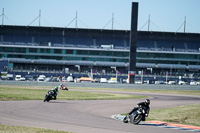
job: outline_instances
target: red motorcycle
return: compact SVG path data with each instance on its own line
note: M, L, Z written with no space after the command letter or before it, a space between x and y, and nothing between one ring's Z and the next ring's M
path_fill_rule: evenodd
M68 90L68 89L65 85L61 84L59 86L60 91L61 90Z

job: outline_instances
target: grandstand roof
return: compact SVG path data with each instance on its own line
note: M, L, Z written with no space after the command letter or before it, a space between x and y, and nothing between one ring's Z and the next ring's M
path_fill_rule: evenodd
M67 45L72 47L76 45L82 48L87 47L93 46L91 47L98 47L102 45L113 45L114 47L129 48L130 31L126 30L113 30L91 29L68 28L48 27L26 26L15 26L5 25L0 27L1 43L18 44L31 44L29 45L38 44L41 46L48 46L48 43L52 44L52 46L63 46ZM169 49L174 48L178 51L183 51L183 49L192 49L199 50L200 46L200 33L186 33L164 32L138 31L138 38L137 47L141 49L152 48L168 50Z

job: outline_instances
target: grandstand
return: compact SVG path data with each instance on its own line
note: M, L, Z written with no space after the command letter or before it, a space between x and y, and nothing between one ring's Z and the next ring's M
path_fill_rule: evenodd
M20 26L12 26L4 25L0 27L0 58L1 60L0 71L6 70L10 72L36 72L50 73L55 72L63 74L64 73L86 73L86 74L92 70L96 74L111 74L116 72L110 67L116 67L119 73L127 76L129 63L129 49L130 31L122 30L112 30L90 29L65 28L51 27ZM137 68L136 74L143 70L145 74L158 75L166 75L166 71L171 75L180 76L192 74L194 76L200 76L200 34L194 33L183 33L161 32L138 31L136 66Z

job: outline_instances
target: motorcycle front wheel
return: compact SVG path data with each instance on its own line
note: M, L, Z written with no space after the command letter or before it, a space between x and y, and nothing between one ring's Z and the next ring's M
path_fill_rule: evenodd
M51 96L46 95L45 98L44 103L45 101L49 102L51 98L49 97Z
M45 95L44 103L46 100L47 102L47 95Z
M132 119L131 122L131 123L136 124L137 124L142 120L143 116L138 114L135 114Z
M128 123L128 118L127 117L129 116L125 116L125 118L123 120L124 123Z

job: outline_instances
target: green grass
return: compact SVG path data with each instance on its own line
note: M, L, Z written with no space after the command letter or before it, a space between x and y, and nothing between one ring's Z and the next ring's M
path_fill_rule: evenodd
M48 90L49 89L33 89L29 87L19 87L19 88L8 86L9 87L4 86L0 86L0 100L3 101L23 100L43 100ZM95 100L120 99L131 99L148 98L144 96L131 95L125 94L106 93L91 92L75 91L70 91L60 90L58 95L57 98L59 100Z
M2 101L6 100L4 101L11 100L9 101L16 100L42 100L44 97L47 91L48 90L40 89L32 89L20 88L0 87L0 100Z
M182 124L197 126L200 126L200 104L196 104L194 105L181 106L162 109L151 110L149 116L147 120L157 120L166 122Z
M131 95L125 94L119 94L103 93L90 92L74 91L62 91L61 93L61 90L58 96L58 99L67 100L101 100L122 99L133 99L148 98L144 96Z
M136 90L136 92L139 92L152 93L167 94L171 94L186 95L195 95L200 96L200 91L196 90L148 90L142 89L140 90Z
M28 127L16 126L2 125L0 125L0 133L71 133L69 132L59 131L55 130L51 130L39 128Z
M146 121L150 121L154 120L166 122L178 124L182 124L194 126L200 126L200 104L196 104L192 105L182 106L168 108L160 109L150 110L149 115L146 119ZM126 115L129 113L124 113L120 115Z
M81 91L81 89L85 90L83 89L92 90L99 90L112 91L116 91L131 92L137 92L146 93L150 93L165 94L171 94L186 95L193 95L200 96L200 91L196 90L161 90L155 89L157 90L151 89L133 89L135 88L131 89L116 89L112 88L114 89L110 88L88 88L84 87L86 88L82 87L81 88L79 87L72 87L69 89L80 89Z

